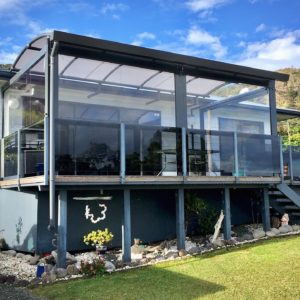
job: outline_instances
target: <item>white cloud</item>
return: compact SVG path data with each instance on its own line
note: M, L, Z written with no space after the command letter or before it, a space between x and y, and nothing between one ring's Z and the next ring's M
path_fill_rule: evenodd
M0 64L12 64L15 60L16 58L19 54L19 52L4 51L0 51Z
M125 11L129 8L128 6L122 3L107 3L101 6L100 13L104 15L109 15L114 19L119 19L120 17L120 13L124 12Z
M211 35L210 33L199 28L194 26L188 32L186 39L186 43L192 45L199 47L205 47L209 50L212 51L213 56L218 59L223 57L225 56L227 52L227 48L221 44L219 37Z
M135 39L132 43L132 45L141 46L144 42L146 40L154 40L156 39L156 35L152 33L148 32L144 32L137 34L137 35Z
M225 4L230 2L230 0L189 0L185 3L188 7L190 9L195 12L201 12L208 11Z
M295 30L288 33L284 36L267 41L263 42L248 43L243 54L238 62L235 61L235 63L263 69L274 70L281 68L288 67L300 67L300 30Z
M266 30L266 25L263 23L262 23L256 27L255 31L257 32L261 32L265 30Z

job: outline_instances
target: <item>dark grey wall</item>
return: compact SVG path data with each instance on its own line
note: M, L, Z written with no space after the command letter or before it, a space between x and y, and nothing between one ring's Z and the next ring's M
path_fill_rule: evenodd
M0 230L4 230L3 235L9 247L22 251L29 252L34 252L36 248L37 232L37 202L36 194L32 193L27 193L10 190L0 189Z

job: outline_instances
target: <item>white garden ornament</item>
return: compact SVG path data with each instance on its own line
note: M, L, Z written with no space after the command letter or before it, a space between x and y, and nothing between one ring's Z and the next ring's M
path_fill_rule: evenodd
M90 209L89 205L86 205L85 210L85 215L86 219L90 219L91 222L95 224L106 218L106 216L107 206L104 204L99 204L99 206L101 210L101 216L95 219L95 217L93 213L90 213Z

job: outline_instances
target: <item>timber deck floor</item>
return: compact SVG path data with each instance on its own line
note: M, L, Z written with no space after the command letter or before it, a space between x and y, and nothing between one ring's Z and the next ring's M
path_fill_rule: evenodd
M185 177L179 176L126 176L122 183L119 176L98 176L92 175L88 176L80 175L57 175L55 178L55 184L58 186L80 186L110 185L115 186L124 186L128 185L133 186L144 186L159 185L163 186L170 185L185 185L189 186L198 185L196 186L205 185L234 185L273 184L280 183L281 179L277 176L271 177L254 177L214 176L189 176ZM0 182L0 187L3 188L30 187L28 186L47 186L44 182L44 176L35 176L18 179L7 179Z

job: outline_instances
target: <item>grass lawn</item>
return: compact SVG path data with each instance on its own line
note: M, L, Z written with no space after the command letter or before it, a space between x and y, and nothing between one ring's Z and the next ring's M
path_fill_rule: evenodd
M156 265L124 272L119 272L104 276L70 281L38 288L32 291L34 295L47 297L49 299L146 299L256 299L300 299L300 236L293 236L264 241L257 243L227 250L222 250L209 254Z

